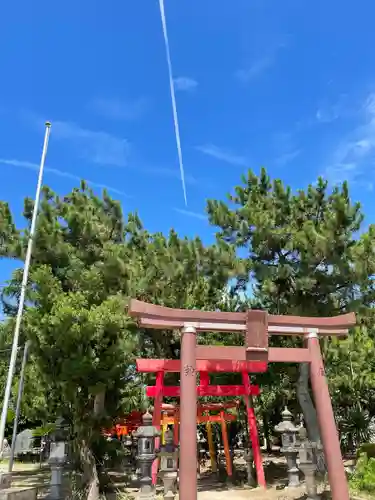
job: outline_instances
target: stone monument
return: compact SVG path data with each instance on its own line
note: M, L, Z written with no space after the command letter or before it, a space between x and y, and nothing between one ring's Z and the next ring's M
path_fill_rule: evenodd
M152 464L156 457L155 450L155 438L161 434L152 424L152 416L148 411L142 416L143 425L138 428L134 435L138 440L138 452L137 459L140 471L140 481L139 500L153 500L155 497L155 491L152 485Z
M298 428L293 424L291 412L286 407L282 413L282 421L275 427L275 431L281 435L282 443L281 453L285 455L287 461L288 473L288 487L296 487L300 485L299 476L299 470L297 467L297 456L299 450L297 446L297 438Z

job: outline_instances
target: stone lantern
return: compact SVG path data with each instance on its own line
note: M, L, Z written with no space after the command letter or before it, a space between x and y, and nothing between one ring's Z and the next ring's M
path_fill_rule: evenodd
M302 426L299 430L300 445L299 454L299 468L303 473L305 477L307 498L306 500L317 500L321 497L317 493L317 486L316 481L315 474L317 470L316 451L316 444L308 440L307 435L307 430Z
M299 450L297 444L297 438L298 428L292 423L292 415L286 406L282 414L282 421L275 427L275 431L281 435L282 445L281 452L286 456L288 471L288 487L295 487L299 486L299 471L297 467L297 455Z
M155 438L160 436L160 432L152 424L152 415L147 411L142 418L143 425L139 427L135 433L135 437L138 437L138 452L137 459L140 471L140 484L139 499L150 499L154 498L154 489L152 486L152 464L156 457L155 452Z
M177 489L178 463L179 451L177 446L174 443L173 431L169 430L165 433L165 444L161 446L159 450L156 451L156 455L160 458L160 466L159 477L162 479L164 488L164 498L173 500Z
M52 434L52 441L50 445L50 453L48 461L51 469L50 492L48 496L48 500L61 500L65 497L63 493L63 470L68 458L68 446L69 426L65 420L61 418L56 420L54 432Z

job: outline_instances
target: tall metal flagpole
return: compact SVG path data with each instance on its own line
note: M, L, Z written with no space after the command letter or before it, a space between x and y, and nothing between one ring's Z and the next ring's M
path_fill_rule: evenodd
M17 356L19 337L22 318L24 307L25 297L33 246L33 242L36 226L43 175L44 167L48 146L51 124L50 122L45 122L45 133L44 142L40 165L39 174L34 205L30 232L24 266L20 297L19 302L14 332L12 348L3 403L0 425L0 459L3 453L4 438L9 402L11 391Z
M30 341L25 342L20 378L17 399L16 411L14 419L13 428L10 457L9 461L8 472L11 473L13 469L14 458L17 433L18 427L18 423L20 414L21 404L23 392L25 371L27 361L29 346L30 348Z

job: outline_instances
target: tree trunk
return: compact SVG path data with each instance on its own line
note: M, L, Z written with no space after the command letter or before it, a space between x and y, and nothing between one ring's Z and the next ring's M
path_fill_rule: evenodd
M80 449L80 456L83 469L83 481L87 494L87 500L99 500L100 496L100 486L98 470L96 460L89 443L89 441L82 439ZM104 412L106 391L105 388L95 396L93 407L93 412L94 416L99 417Z
M306 428L309 440L315 443L321 444L321 440L319 426L316 411L309 390L309 363L301 363L299 366L299 378L297 382L297 389L296 391L298 400L303 413ZM318 471L324 473L326 470L324 455L323 451L317 451L316 458L317 456Z
M309 363L301 363L299 366L299 378L297 382L297 397L304 416L305 424L309 439L314 442L320 441L320 434L316 411L309 390Z
M105 405L105 399L106 391L104 388L102 391L97 394L96 395L94 401L94 415L97 416L103 413Z
M95 458L91 450L84 440L81 445L81 461L83 468L83 482L86 488L87 494L87 500L99 500L100 496L99 481Z

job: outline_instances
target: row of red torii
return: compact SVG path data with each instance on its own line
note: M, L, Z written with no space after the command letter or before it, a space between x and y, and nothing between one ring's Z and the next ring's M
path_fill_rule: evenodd
M165 372L180 372L180 425L179 496L181 500L197 500L197 485L196 462L190 458L197 456L196 428L197 422L197 395L224 395L223 391L228 390L227 395L233 395L233 391L245 397L248 415L248 421L259 485L265 486L265 481L255 416L250 397L253 391L249 378L249 373L266 372L269 362L309 363L311 384L314 397L333 500L349 500L349 491L330 397L320 348L319 337L346 336L349 328L355 324L355 315L351 313L334 317L325 318L271 315L264 311L252 310L242 313L221 312L175 309L150 304L133 299L130 303L129 314L138 319L139 326L145 328L181 331L181 360L137 360L138 371L147 372L157 372L156 387L147 394L155 398L154 411L155 424L160 425L162 397L168 395L168 389L163 382ZM243 332L245 339L244 346L209 346L197 345L196 338L197 332L212 332ZM242 386L226 386L230 389L209 385L209 372L242 372ZM302 348L283 348L269 347L269 335L285 335L302 336L306 345ZM196 387L196 372L200 373L200 386Z

